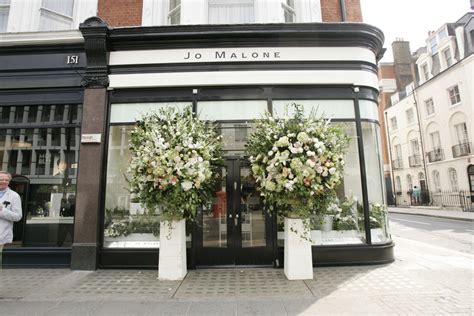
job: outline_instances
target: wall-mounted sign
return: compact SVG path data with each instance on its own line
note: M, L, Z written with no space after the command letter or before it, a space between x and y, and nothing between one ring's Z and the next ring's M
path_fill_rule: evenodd
M101 134L82 134L81 137L81 143L100 143L101 141Z

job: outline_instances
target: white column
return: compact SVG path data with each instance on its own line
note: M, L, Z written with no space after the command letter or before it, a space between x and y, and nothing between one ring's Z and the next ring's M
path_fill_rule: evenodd
M187 272L186 250L185 219L178 221L171 221L171 226L169 221L162 221L160 224L160 246L158 275L160 280L181 280L186 276Z
M312 249L309 228L305 228L302 219L297 219L285 218L285 230L284 253L284 273L289 280L302 280L313 279Z

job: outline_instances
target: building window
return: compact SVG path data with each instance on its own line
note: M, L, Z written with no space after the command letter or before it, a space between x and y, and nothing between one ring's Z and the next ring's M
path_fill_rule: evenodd
M176 25L180 24L181 6L181 0L169 0L169 4L168 23L170 25Z
M413 108L409 108L411 109L406 110L406 116L408 124L414 123L414 115Z
M450 48L448 48L444 50L443 53L447 68L448 67L450 67L454 62L452 57Z
M429 78L429 73L428 64L426 63L424 64L423 64L421 68L422 68L422 72L424 77L424 79L426 82Z
M397 118L395 117L393 117L390 119L392 130L396 130L398 129Z
M419 155L420 153L420 149L418 139L412 139L411 141L410 139L410 144L413 156L414 155Z
M209 0L209 24L234 24L251 23L255 22L254 9L254 0Z
M438 32L438 38L440 41L448 36L447 28L446 27L444 28Z
M448 89L449 96L451 104L452 105L454 105L460 103L461 101L458 85L457 85Z
M282 6L284 17L284 21L287 23L291 23L296 22L295 2L294 0L286 0L282 2Z
M401 180L399 176L396 176L395 181L395 186L396 192L401 192L402 190L401 184Z
M457 124L454 126L456 137L457 143L460 144L464 144L469 142L469 138L468 133L467 126L465 122L459 124Z
M441 191L441 184L440 175L438 171L437 170L433 170L432 175L433 175L433 179L434 183L435 191L437 191L437 192Z
M39 30L42 31L67 30L71 28L73 20L74 0L42 0L40 11L40 19Z
M10 0L0 0L0 33L5 32L6 32L8 23L9 12L10 8Z
M407 187L409 191L412 191L413 189L413 184L412 177L409 173L406 177L407 181Z
M439 131L437 131L429 134L431 143L433 150L440 149L441 149L441 144Z
M428 116L434 114L435 111L433 99L431 98L425 101L425 103L426 115Z
M431 53L433 55L437 53L438 51L438 44L436 36L433 37L433 38L429 40L429 44Z
M449 178L450 182L450 186L452 191L459 191L458 181L457 174L456 170L453 168L449 168L448 171Z

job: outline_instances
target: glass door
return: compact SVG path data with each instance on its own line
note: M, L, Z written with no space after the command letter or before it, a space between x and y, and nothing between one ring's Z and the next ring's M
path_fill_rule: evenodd
M231 158L226 160L225 165L222 169L220 178L217 185L211 208L202 210L198 217L195 227L195 257L197 266L226 265L272 265L273 254L272 221L265 211L262 198L256 190L255 181L251 175L248 163L243 158Z

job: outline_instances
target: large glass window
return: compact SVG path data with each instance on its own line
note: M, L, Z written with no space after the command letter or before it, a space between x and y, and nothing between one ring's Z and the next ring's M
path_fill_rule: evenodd
M190 102L140 103L112 104L110 120L113 124L109 130L108 156L106 186L105 214L104 219L104 247L109 248L159 248L159 215L148 210L134 200L129 191L128 178L128 167L131 157L128 147L130 132L133 128L133 124L148 112L155 111L166 106L170 106L180 109L192 103Z
M279 118L284 118L286 114L291 116L295 108L288 105L294 103L303 105L305 113L313 112L317 115L321 115L326 118L349 119L355 119L353 100L274 100L272 104L273 110L273 116Z
M24 246L34 247L71 246L73 237L73 224L75 209L76 181L76 170L78 166L78 142L69 141L79 137L80 129L81 105L60 105L62 117L57 117L56 122L49 121L50 113L54 106L44 105L38 106L21 106L1 107L2 114L7 113L0 124L0 162L2 170L8 170L13 176L10 187L19 193L22 199L23 207L23 219L14 225L14 243L9 247ZM4 129L1 125L8 125ZM43 126L38 128L38 123Z
M362 122L362 135L364 147L364 151L366 171L366 178L367 182L370 218L371 238L373 243L382 243L386 242L390 239L388 227L388 220L387 213L381 205L385 205L384 185L382 163L381 159L382 155L380 145L380 129L379 125L374 123Z
M169 4L168 23L171 25L176 25L180 24L181 8L181 0L169 0Z

